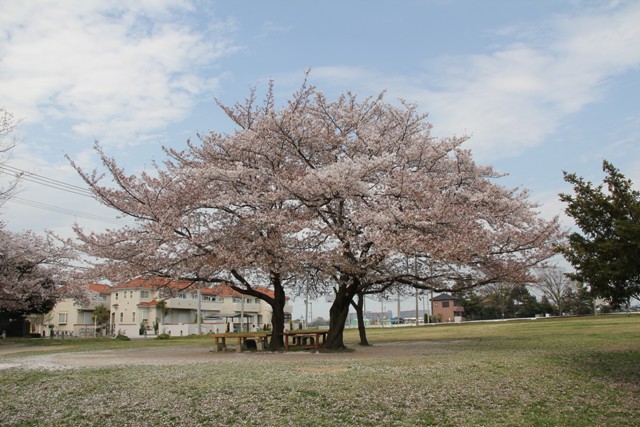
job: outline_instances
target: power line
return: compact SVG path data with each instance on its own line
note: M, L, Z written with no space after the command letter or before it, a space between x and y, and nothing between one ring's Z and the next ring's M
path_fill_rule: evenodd
M70 193L92 198L95 198L92 192L85 188L47 177L15 167L4 164L0 164L0 173L14 176L19 179L35 183Z
M38 174L5 164L0 164L0 173L11 175L19 179L43 185L51 188L69 193L88 197L97 200L93 193L85 188L47 177ZM26 206L45 210L56 213L74 216L74 217L103 222L118 225L124 225L124 222L119 220L56 206L18 197L11 197L7 202L14 202Z
M73 210L51 205L17 197L13 197L8 200L8 202L14 202L22 205L41 209L57 213L69 215L81 218L109 223L116 225L125 225L122 221L115 219L92 214Z

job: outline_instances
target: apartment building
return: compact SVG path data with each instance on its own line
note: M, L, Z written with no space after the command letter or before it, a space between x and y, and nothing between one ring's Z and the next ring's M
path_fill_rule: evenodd
M270 325L272 313L271 307L261 299L240 294L227 285L210 286L184 281L172 280L158 277L148 278L141 277L114 286L100 285L89 285L90 291L96 294L89 306L81 307L71 299L60 300L51 312L44 316L45 328L34 328L45 332L51 325L55 336L93 336L93 332L100 326L93 321L93 310L97 304L103 303L110 309L108 325L102 330L112 334L121 333L131 337L161 333L179 336L202 333L263 329L265 325ZM287 300L285 315L290 319L292 310ZM266 288L259 288L260 292L273 296L273 291ZM198 322L198 312L200 312L200 322Z
M109 333L108 327L101 326L94 317L94 311L97 306L102 305L108 310L110 306L111 290L111 286L102 284L89 284L87 287L88 303L81 305L77 303L74 299L68 298L59 301L48 314L32 315L26 317L30 324L30 332L38 334L47 337L53 335L57 337L91 337L102 334Z

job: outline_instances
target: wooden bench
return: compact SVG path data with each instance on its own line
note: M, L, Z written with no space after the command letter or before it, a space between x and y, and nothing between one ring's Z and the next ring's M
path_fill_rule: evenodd
M247 348L247 341L255 341L257 351L264 351L268 346L268 341L270 334L261 332L256 332L254 333L235 333L213 334L214 344L214 351L218 352L226 350L227 346L227 339L235 340L236 344L235 348L236 352L240 352Z
M301 331L291 331L283 333L285 351L289 350L289 347L306 348L312 348L318 351L321 344L325 342L328 331ZM290 346L289 342L290 337L292 341Z

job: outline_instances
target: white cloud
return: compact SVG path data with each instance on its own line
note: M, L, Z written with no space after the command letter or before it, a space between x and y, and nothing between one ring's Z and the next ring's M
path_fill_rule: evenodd
M550 23L542 23L540 27L549 32L534 41L509 45L490 54L451 58L438 64L430 63L430 67L439 67L440 90L429 92L421 102L437 114L438 120L435 130L451 133L472 133L471 147L482 157L503 157L518 154L525 148L535 146L556 129L563 118L582 109L588 104L598 100L605 90L607 79L638 68L640 64L640 3L630 2L611 9L587 11L577 16L558 16Z
M528 24L519 35L513 26L504 31L496 28L495 34L517 40L484 54L449 56L432 59L425 64L426 73L418 71L413 75L384 75L359 67L324 66L312 69L312 78L322 80L336 86L357 87L372 94L383 88L388 88L389 97L401 97L417 103L421 109L430 113L436 135L472 135L469 145L480 161L516 156L540 143L559 128L564 119L605 95L608 81L618 75L638 69L640 65L640 2L617 2L606 6L588 9L583 3L575 8L576 14L557 16L548 21L537 23L537 32L532 24Z
M0 216L6 223L8 229L15 231L29 229L39 232L50 229L65 237L72 237L72 225L76 221L92 230L101 230L107 227L113 227L125 221L115 222L117 213L86 194L86 186L74 169L62 158L56 162L45 161L44 156L34 155L28 146L19 143L11 152L10 169L1 168L0 181L4 185L11 177L5 172L24 171L14 196L3 205L0 211ZM79 156L79 162L85 164L90 171L94 165L93 161L86 152Z
M114 141L123 138L133 139L142 134L159 129L186 116L195 100L216 87L217 78L204 78L202 70L209 67L222 56L234 50L232 43L224 34L225 24L212 24L205 28L196 28L194 22L185 20L190 10L189 2L169 1L122 2L117 1L89 2L7 1L0 6L0 26L4 31L0 39L0 97L8 109L29 122L53 120L71 120L74 131L80 136Z
M544 191L531 194L530 199L539 204L538 210L543 218L550 220L557 216L562 226L568 229L575 227L575 223L572 218L565 214L566 205L560 200L559 192L553 191ZM572 194L572 188L568 184L562 188L560 192L570 194Z

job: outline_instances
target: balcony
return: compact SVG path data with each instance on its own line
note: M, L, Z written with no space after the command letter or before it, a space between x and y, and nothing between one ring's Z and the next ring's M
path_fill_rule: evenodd
M247 312L260 312L260 307L261 307L259 303L245 303L244 306L244 311ZM233 303L232 306L233 311L238 312L242 311L242 303L238 302L239 303Z
M109 309L110 303L109 299L105 300L107 301L99 300L92 300L87 304L83 306L82 307L83 310L94 310L96 306L103 305Z
M195 299L188 299L172 298L167 300L167 308L172 309L182 309L197 310L198 306L198 301ZM202 300L201 303L201 310L214 311L220 311L224 303L216 301L216 302Z

